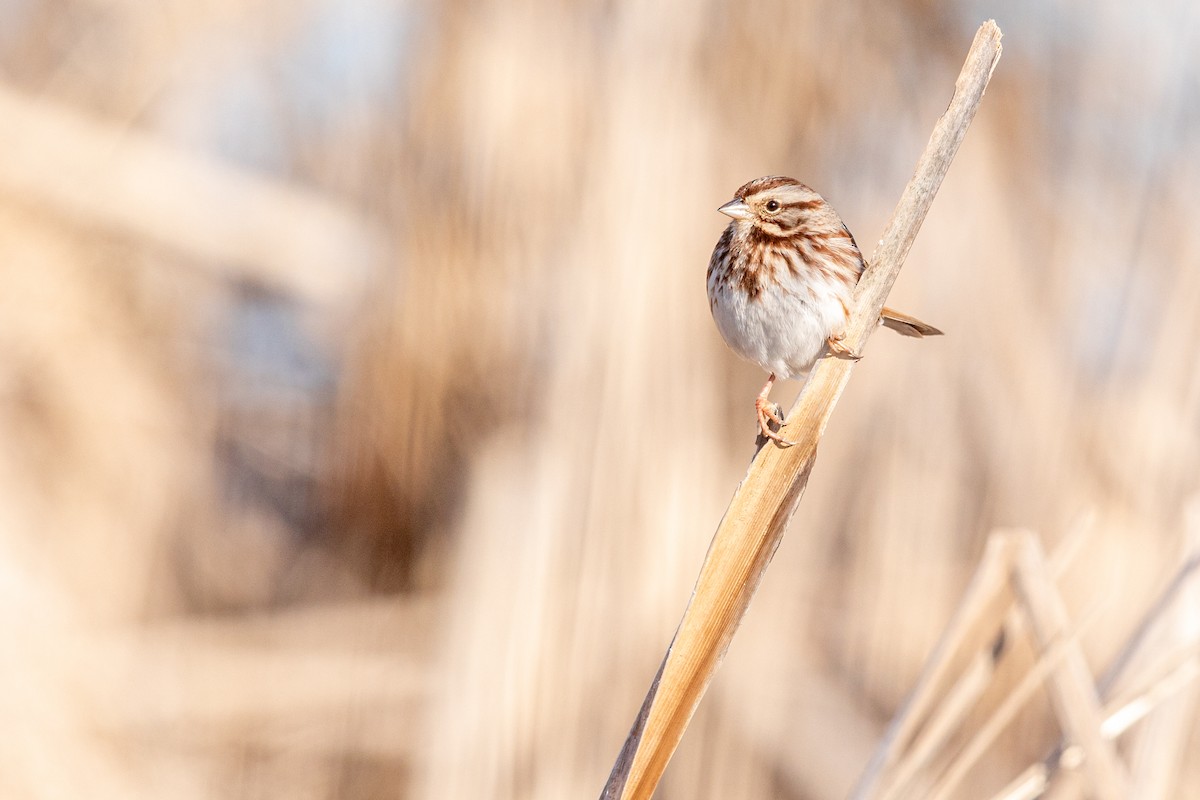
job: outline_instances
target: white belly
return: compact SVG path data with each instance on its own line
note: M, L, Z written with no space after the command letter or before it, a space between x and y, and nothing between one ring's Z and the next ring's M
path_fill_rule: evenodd
M833 285L819 280L808 284L813 291L785 292L774 286L774 291L763 291L753 300L744 292L726 290L712 308L714 319L721 334L731 349L741 357L782 378L799 378L805 376L825 350L827 338L843 330L846 323L846 313Z

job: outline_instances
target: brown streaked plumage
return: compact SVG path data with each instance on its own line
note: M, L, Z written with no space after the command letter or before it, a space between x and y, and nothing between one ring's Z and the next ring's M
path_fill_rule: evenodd
M832 207L816 192L792 178L771 175L747 183L738 189L733 200L718 209L732 219L712 252L707 275L708 296L713 317L725 341L739 356L762 367L770 376L755 401L759 428L764 436L783 445L791 444L769 428L769 420L781 425L782 419L767 398L776 378L804 378L818 358L826 354L854 358L859 357L842 344L853 289L866 266L854 238ZM908 315L884 307L880 323L908 337L940 335L941 331Z

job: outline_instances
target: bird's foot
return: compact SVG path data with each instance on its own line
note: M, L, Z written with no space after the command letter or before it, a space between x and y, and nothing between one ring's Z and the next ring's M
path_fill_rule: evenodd
M845 344L844 345L845 333L840 333L829 337L826 341L829 352L835 357L856 361L861 360L862 355L856 352Z
M783 438L777 431L784 423L779 406L769 401L765 396L756 397L755 406L762 439L774 441L781 446L789 447L797 443Z

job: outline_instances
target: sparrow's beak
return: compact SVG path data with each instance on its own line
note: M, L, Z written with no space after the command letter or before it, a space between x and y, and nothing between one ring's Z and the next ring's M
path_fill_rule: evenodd
M739 198L736 198L720 207L717 211L734 219L749 219L753 216L749 206Z

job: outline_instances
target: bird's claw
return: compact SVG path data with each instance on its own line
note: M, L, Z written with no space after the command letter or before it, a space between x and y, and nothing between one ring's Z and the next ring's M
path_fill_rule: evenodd
M761 397L756 400L755 406L757 413L757 417L762 439L776 442L779 446L788 447L793 446L797 443L783 438L776 430L784 424L779 406ZM775 422L775 429L771 428L770 422Z
M862 360L862 355L858 353L843 343L845 336L844 334L839 334L835 336L830 336L826 341L828 349L834 357L857 361Z

